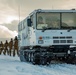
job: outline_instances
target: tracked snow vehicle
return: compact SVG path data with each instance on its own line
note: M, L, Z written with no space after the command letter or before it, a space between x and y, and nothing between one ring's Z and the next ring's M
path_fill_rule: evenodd
M33 11L29 16L19 23L18 28L18 40L20 59L21 61L25 61L32 62L34 64L49 64L52 59L61 59L66 61L67 62L72 63L76 63L76 10L43 10L40 9Z

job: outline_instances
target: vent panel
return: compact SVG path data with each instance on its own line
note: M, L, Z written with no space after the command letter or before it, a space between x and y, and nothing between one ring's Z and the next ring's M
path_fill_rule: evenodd
M53 43L59 43L59 40L53 40Z
M60 43L66 43L66 40L60 40Z
M73 43L72 36L54 36L53 39L53 43Z
M73 43L73 40L67 40L67 43Z

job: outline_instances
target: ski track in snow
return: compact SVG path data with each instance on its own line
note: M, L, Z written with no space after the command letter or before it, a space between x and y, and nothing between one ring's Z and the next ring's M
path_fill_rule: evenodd
M17 57L14 57L10 56L12 57L8 56L0 55L0 75L6 75L4 74L9 75L76 75L76 65L66 64L67 63L59 64L61 63L54 64L56 63L52 64L51 64L47 66L38 65L34 65L28 62L20 62L19 57L15 56Z

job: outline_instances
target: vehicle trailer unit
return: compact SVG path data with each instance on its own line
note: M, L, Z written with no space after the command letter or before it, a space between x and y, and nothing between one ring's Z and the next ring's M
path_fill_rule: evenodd
M19 54L20 60L24 62L25 61L32 62L34 64L48 64L52 61L51 60L55 59L59 60L63 60L68 63L76 63L76 10L45 10L37 9L39 10L34 10L33 12L29 14L30 15L18 24L18 38Z

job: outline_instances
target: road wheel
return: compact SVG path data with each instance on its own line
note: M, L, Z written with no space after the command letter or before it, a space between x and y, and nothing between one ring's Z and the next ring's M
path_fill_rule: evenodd
M76 57L73 57L72 62L72 64L76 64Z
M27 61L25 60L25 56L23 55L23 51L20 51L19 58L20 56L20 61L23 62Z
M34 54L33 64L40 64L40 55L38 54Z
M74 56L68 56L66 60L67 64L72 64L76 61L75 60Z

